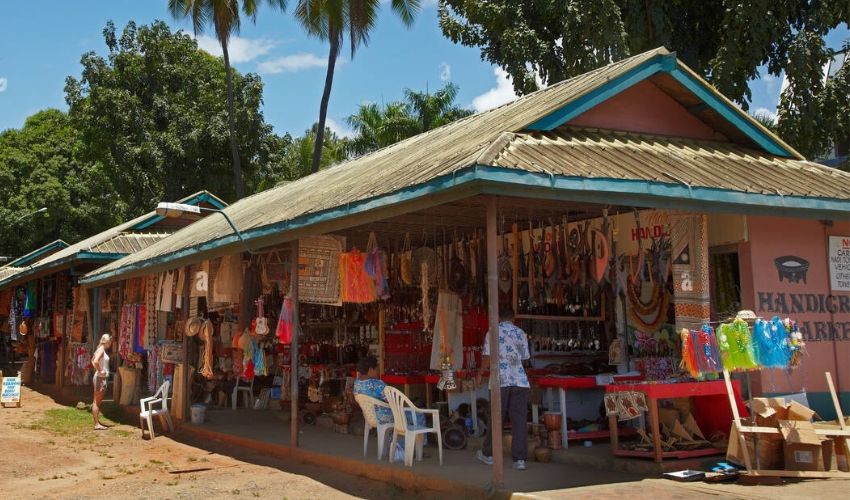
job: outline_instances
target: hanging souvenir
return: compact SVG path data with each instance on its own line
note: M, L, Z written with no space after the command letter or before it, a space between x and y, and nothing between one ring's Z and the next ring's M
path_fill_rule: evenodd
M382 300L389 298L389 288L387 276L386 259L386 254L379 248L376 237L374 232L370 232L366 250L365 263L365 272L372 281L377 297Z
M789 364L791 355L789 335L782 320L778 317L774 317L770 322L761 319L757 319L754 324L752 333L754 341L756 357L759 365L769 368L786 368Z
M503 243L502 250L498 258L499 281L498 283L499 289L502 293L506 294L510 292L512 288L513 273L510 254L509 253L508 244L506 235L502 236Z
M404 285L411 286L415 283L414 279L413 260L413 253L411 247L411 243L410 234L406 232L399 260L400 274L401 279Z
M276 335L280 344L291 344L292 340L293 312L293 302L289 294L284 298L283 302L278 320L276 331Z
M349 252L340 254L340 294L342 302L357 303L370 303L376 300L375 288L374 284L366 272L365 267L365 255L356 248Z
M756 368L758 366L756 362L752 337L748 326L746 322L739 318L730 323L720 324L717 334L717 343L723 365L726 369L733 370L748 370Z
M802 334L799 330L797 321L793 321L787 318L783 322L789 337L789 348L790 354L789 367L798 367L802 360L802 356L806 354L805 345Z

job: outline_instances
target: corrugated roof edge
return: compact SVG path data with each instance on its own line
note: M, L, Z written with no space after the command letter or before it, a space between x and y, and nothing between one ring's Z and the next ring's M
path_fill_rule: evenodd
M315 234L325 232L318 226L380 209L390 209L428 197L433 197L433 206L442 203L433 195L453 191L463 191L461 198L477 194L486 194L564 200L564 193L570 193L570 200L599 204L600 194L613 203L611 196L616 195L616 203L641 207L782 216L789 215L819 219L845 218L850 211L850 200L760 194L703 187L689 187L673 182L647 181L556 176L487 165L474 165L434 179L426 184L415 186L346 206L310 214L246 231L242 235L248 240L258 240L275 235L275 243L283 243L304 235L303 229L313 226ZM120 266L106 271L96 270L86 275L79 281L87 286L95 286L135 276L159 272L214 256L241 251L241 243L234 234L143 261L121 266L119 260L112 264Z
M52 250L66 248L70 245L61 239L57 239L24 255L19 257L3 266L4 267L22 267L35 260L36 257L39 257Z
M33 264L21 268L20 272L7 276L0 280L0 288L19 283L23 280L33 279L32 276L39 275L44 275L43 269L56 269L71 262L79 256L81 260L92 260L90 249L126 231L134 230L136 226L155 217L159 217L154 210L140 216L84 239L72 245L68 246ZM178 200L177 203L186 203L195 200L201 200L216 204L227 205L224 201L206 190L201 190ZM116 260L124 256L125 254L104 253L104 261Z

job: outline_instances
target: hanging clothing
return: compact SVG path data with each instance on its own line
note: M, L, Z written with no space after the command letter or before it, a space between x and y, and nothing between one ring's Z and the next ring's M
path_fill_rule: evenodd
M175 294L174 305L175 309L182 309L185 298L183 295L185 286L186 274L185 268L175 271L176 275L176 283L174 288Z
M158 278L156 302L156 311L172 312L173 310L174 271L169 271L164 273L160 273Z
M146 308L144 305L138 304L134 306L134 313L135 319L133 327L133 352L140 354L144 353L145 351L143 343L144 342L143 338L145 330L146 314Z
M753 341L749 327L745 321L737 319L731 323L721 324L718 329L717 342L724 368L731 370L749 370L758 367L755 357Z
M293 302L290 296L288 295L284 298L283 302L278 320L276 331L275 333L280 344L291 344L293 331Z
M357 303L370 303L376 301L375 285L367 273L365 267L365 255L356 248L350 252L340 254L340 294L342 302Z
M233 304L238 303L243 284L243 275L241 255L227 255L222 257L213 282L213 302Z
M463 366L463 306L459 295L451 290L439 291L430 364L431 370L442 370L442 360L448 355L452 370L461 370Z
M158 280L151 278L147 280L145 297L144 310L145 320L142 341L142 345L146 351L153 348L157 341L158 334L157 329L157 322L156 301L158 286Z
M791 358L791 348L789 334L783 322L779 317L775 316L769 322L762 319L756 320L753 329L753 336L757 361L761 366L769 368L787 368Z

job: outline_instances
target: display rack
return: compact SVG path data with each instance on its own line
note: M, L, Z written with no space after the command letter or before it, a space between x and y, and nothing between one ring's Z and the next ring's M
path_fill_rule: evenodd
M746 470L741 473L755 477L825 478L839 478L850 479L850 472L834 471L807 471L785 470L774 470L754 468L746 441L745 434L781 434L780 430L772 427L754 426L746 426L742 424L734 396L729 371L724 369L723 374L727 392L732 410L734 422L737 431L741 452ZM815 433L819 436L829 438L836 438L836 444L843 442L846 456L850 457L850 430L847 429L830 372L824 372L838 419L838 429L815 428Z

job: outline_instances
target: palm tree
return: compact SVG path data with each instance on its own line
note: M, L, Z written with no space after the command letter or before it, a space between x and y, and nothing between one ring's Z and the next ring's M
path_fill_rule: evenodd
M193 28L196 35L200 33L211 23L214 29L216 37L221 45L225 67L225 75L227 99L227 116L235 186L237 198L242 198L244 194L244 183L235 129L234 106L232 79L232 69L230 63L228 46L231 35L239 32L241 24L239 0L168 0L168 7L172 15L176 19L191 17ZM253 23L256 19L258 4L257 0L241 0L242 11ZM285 11L287 0L266 0L268 5Z
M349 152L357 156L382 148L417 134L420 130L416 115L411 114L408 104L401 102L391 102L382 107L375 103L367 103L359 106L357 112L346 119L347 124L356 135L348 144Z
M299 0L295 12L296 18L309 34L329 43L328 63L324 88L320 106L319 119L311 168L311 172L317 172L320 166L327 112L334 74L336 61L340 53L346 35L348 36L352 59L359 45L368 45L370 33L376 23L380 0ZM412 24L416 13L420 10L421 0L391 0L391 8L408 27Z
M432 94L427 91L423 92L417 92L405 88L405 98L412 111L416 116L420 128L419 132L424 132L473 114L472 110L455 105L454 101L458 92L458 86L453 83L447 83L444 87Z

